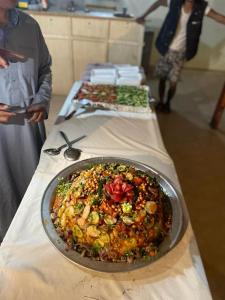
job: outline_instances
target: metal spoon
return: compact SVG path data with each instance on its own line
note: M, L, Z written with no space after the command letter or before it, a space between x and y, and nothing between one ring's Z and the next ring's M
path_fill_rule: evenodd
M65 144L57 148L52 148L44 149L43 152L50 155L54 156L60 154L61 150L66 147L67 147L67 144ZM87 136L85 135L82 136L75 139L70 142L71 145L75 143L76 142L77 142Z
M74 161L72 160L78 160L80 156L81 152L81 150L79 149L73 148L65 133L62 131L60 131L61 136L63 137L66 142L68 146L68 148L66 149L64 153L64 157L68 160Z

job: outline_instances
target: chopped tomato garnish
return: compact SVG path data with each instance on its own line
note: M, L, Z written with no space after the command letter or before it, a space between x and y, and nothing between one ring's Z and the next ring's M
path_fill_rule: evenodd
M134 176L133 181L135 185L140 185L143 181L144 180L140 177L135 177Z
M119 202L125 198L130 199L134 196L133 187L132 185L124 181L123 180L122 176L118 176L114 179L113 183L109 183L104 185L105 190L107 191L111 198L115 202Z

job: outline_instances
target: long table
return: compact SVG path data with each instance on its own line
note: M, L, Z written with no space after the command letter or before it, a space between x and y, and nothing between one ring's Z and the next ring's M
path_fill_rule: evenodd
M63 152L57 156L49 156L42 152L40 162L19 208L0 248L0 299L8 300L21 299L26 300L55 299L82 299L86 300L125 299L147 300L152 299L180 299L184 300L197 299L207 300L212 299L194 234L187 213L188 225L182 239L174 249L154 263L144 268L127 273L107 274L85 270L65 259L50 242L43 228L41 220L41 203L43 194L50 181L59 172L72 163L64 159ZM75 83L60 112L57 124L53 128L46 141L43 148L56 147L64 143L59 133L59 129L65 131L71 140L86 133L87 137L76 144L82 151L80 160L92 157L103 156L113 156L132 159L149 165L166 175L180 193L181 190L174 165L164 146L159 129L156 114L152 113L134 113L96 110L92 113L84 113L67 121L63 121L64 117L72 110L71 100L78 83Z

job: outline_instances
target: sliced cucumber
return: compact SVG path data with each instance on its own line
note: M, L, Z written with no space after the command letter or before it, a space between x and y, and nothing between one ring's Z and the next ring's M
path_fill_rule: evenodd
M110 238L108 234L106 233L102 233L99 238L95 240L94 245L99 246L103 248L103 247L108 245L110 242Z
M146 209L147 213L151 214L155 214L156 210L157 210L157 206L156 202L152 201L148 201L147 203L146 201L145 207L145 211Z
M132 210L132 205L129 203L123 203L122 205L122 209L123 213L130 213Z
M73 206L70 206L66 208L65 211L65 215L70 218L73 218L75 215L75 211Z
M126 216L122 216L122 218L123 222L127 225L132 225L134 222L130 217Z
M92 225L88 227L87 230L87 235L91 237L97 237L101 234L101 230L100 232L95 225Z
M117 221L117 219L111 216L108 215L104 217L104 222L108 225L114 225Z
M99 218L100 220L99 214L95 211L93 211L89 214L88 221L91 225L92 224L97 225L99 222Z
M83 237L83 233L79 226L77 225L75 225L73 229L73 237L78 238L82 238Z

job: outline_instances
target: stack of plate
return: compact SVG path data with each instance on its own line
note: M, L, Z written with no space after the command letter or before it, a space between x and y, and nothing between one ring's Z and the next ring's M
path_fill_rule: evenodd
M90 82L94 84L103 84L116 85L117 73L116 69L110 68L104 68L100 69L94 69L91 71Z
M140 70L138 66L124 65L116 65L115 67L107 68L100 68L92 69L90 77L90 82L93 84L100 84L119 85L123 85L140 86L143 78L143 74L140 73Z
M141 73L140 72L139 67L135 66L117 66L118 77L117 80L116 84L119 85L126 85L139 86L141 83L143 77Z

